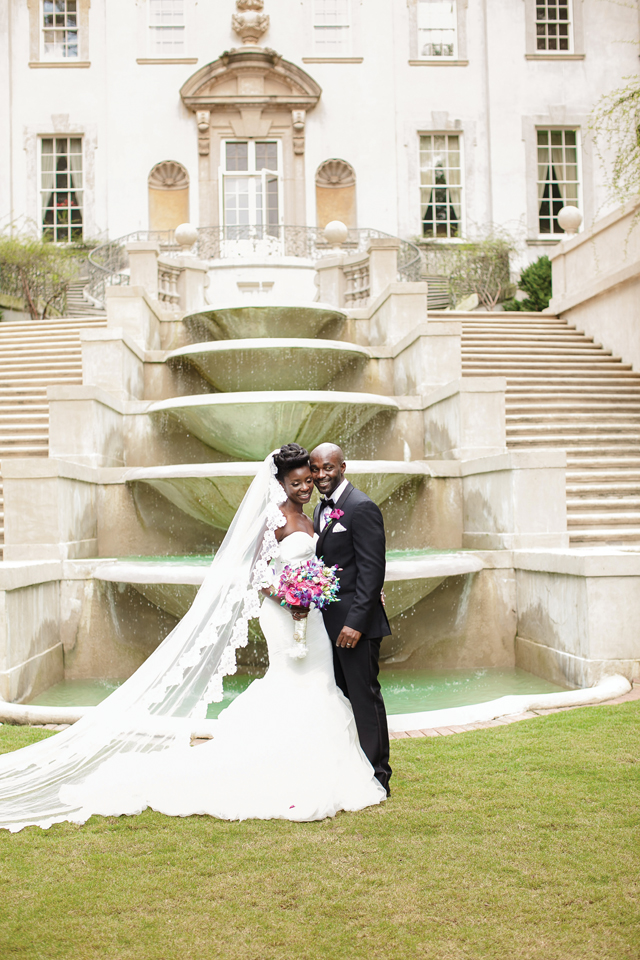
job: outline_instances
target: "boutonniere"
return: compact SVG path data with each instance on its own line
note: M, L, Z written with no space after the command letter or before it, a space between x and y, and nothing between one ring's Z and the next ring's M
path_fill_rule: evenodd
M330 512L329 517L330 520L340 520L341 517L344 516L344 511L336 508Z

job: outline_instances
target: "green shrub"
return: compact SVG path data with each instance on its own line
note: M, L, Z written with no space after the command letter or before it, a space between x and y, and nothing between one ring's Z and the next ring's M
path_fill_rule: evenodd
M530 311L539 312L548 307L552 294L552 284L551 263L547 255L540 257L534 262L522 271L518 285L519 289L523 290L530 295L525 299L520 301L513 299L505 302L503 306L505 311Z
M63 313L66 305L66 296L69 283L77 276L79 267L77 251L73 248L26 236L14 237L0 235L0 294L21 299L33 320L44 319L49 311Z

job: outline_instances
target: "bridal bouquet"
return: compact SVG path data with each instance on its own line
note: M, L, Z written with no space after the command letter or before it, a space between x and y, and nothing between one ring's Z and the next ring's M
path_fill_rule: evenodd
M285 565L276 587L276 595L280 600L282 606L297 606L297 607L322 609L330 603L338 601L339 581L336 575L337 566L327 567L319 558L312 558L299 565ZM292 658L301 659L307 656L306 637L307 618L294 621L294 646L290 652Z

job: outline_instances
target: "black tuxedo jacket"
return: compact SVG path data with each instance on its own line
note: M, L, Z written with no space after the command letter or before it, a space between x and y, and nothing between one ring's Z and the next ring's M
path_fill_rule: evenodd
M314 531L319 534L315 552L329 566L338 565L341 569L337 574L340 581L339 602L331 603L322 611L326 629L332 642L336 641L343 626L348 626L362 633L362 639L377 638L392 634L380 596L385 576L385 533L382 515L377 505L368 497L349 483L336 507L345 513L339 520L330 520L320 533L320 517L322 505L318 504L314 513Z

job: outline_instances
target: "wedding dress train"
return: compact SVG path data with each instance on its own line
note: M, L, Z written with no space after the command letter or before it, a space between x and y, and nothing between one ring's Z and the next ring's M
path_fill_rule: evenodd
M307 656L303 659L292 659L293 621L290 612L267 598L261 607L260 622L268 646L269 668L264 678L256 680L220 714L212 740L195 748L178 741L162 751L120 753L105 762L82 783L61 787L60 799L78 809L77 822L84 822L91 814L112 815L135 814L147 807L172 816L204 814L227 820L262 819L317 820L333 816L340 810L355 811L381 802L386 796L358 742L352 707L335 683L331 645L319 610L310 611L307 628ZM314 538L298 531L283 539L274 560L278 574L285 563L300 563L315 555Z

